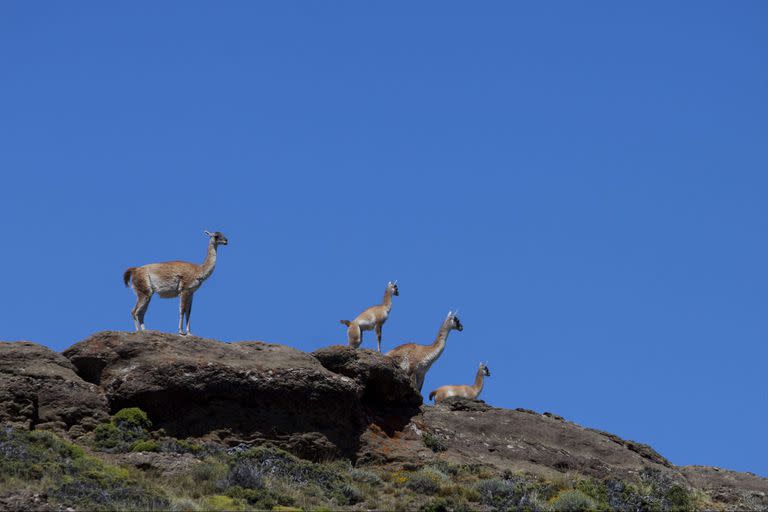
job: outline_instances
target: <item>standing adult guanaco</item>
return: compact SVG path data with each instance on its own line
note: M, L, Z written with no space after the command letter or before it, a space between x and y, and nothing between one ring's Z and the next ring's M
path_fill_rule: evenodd
M180 297L179 318L179 326L178 331L180 335L190 334L190 322L193 294L213 272L215 267L218 245L228 245L228 239L220 232L203 232L209 239L206 258L201 265L182 261L174 261L149 264L139 267L130 267L124 273L123 277L126 287L132 279L132 285L137 297L137 302L131 313L137 331L145 329L144 322L144 317L152 296L155 292L162 298ZM186 334L183 329L183 320L186 315Z
M425 376L430 367L440 356L445 348L448 336L451 330L463 331L463 327L456 313L450 311L442 323L435 341L429 345L423 345L411 343L401 345L388 352L386 355L395 359L398 365L402 369L410 376L412 384L421 392Z

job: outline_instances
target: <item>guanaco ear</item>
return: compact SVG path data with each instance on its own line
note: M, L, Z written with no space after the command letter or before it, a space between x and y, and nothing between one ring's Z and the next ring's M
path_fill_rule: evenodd
M204 235L208 237L212 237L213 235L213 234L206 230L203 231Z

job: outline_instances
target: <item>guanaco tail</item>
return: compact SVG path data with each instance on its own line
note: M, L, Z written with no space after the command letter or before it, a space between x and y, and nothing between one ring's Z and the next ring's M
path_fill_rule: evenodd
M348 345L354 348L358 348L361 344L364 331L375 329L377 337L378 347L378 351L381 352L382 327L388 318L392 305L392 296L399 296L399 290L397 285L397 281L390 281L387 285L382 304L374 306L368 308L351 321L347 320L342 320L339 322L347 326Z
M463 331L463 327L456 312L449 311L439 330L438 334L434 342L429 345L423 345L411 343L401 345L388 352L386 355L395 359L398 365L402 369L410 376L412 384L420 393L423 386L425 375L432 365L440 356L444 350L448 336L451 330Z
M474 384L472 385L448 385L442 386L430 392L429 399L439 403L443 400L450 397L461 397L471 399L476 399L480 394L483 388L484 378L491 375L488 367L486 363L481 362L477 371Z
M144 322L144 317L152 296L156 293L162 298L180 297L178 334L184 335L183 322L186 316L186 335L190 334L190 322L193 294L213 272L215 267L218 245L228 245L228 239L220 232L212 232L204 231L205 236L209 237L208 249L206 257L202 264L198 265L193 263L177 261L149 264L139 267L130 267L124 273L123 279L127 287L132 280L132 286L137 296L137 302L131 313L137 331L145 329Z

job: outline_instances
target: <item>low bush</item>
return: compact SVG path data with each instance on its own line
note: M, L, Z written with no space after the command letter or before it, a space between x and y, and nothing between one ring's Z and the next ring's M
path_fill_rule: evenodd
M434 452L439 452L446 451L447 447L444 441L440 438L428 432L425 432L422 437L422 440L425 446L430 449Z
M97 426L94 430L94 446L97 450L112 453L130 451L136 442L148 440L149 434L149 429L152 425L145 412L137 407L122 409L112 416L110 423L105 423Z
M357 482L364 483L373 486L379 486L383 484L382 478L377 474L371 471L360 469L354 469L350 471L350 475L351 479Z
M156 452L160 451L159 445L156 441L152 440L146 440L142 441L138 441L133 444L131 448L131 452Z
M665 493L665 500L668 504L670 510L677 512L687 512L692 511L695 509L693 497L691 495L686 489L678 485L674 485Z
M552 509L559 512L587 512L597 510L597 502L579 490L565 490L558 494L551 502Z
M504 480L496 478L482 480L475 485L475 489L479 495L481 503L499 509L513 509L518 506L522 493L518 492L515 486Z
M122 409L112 416L112 422L120 428L127 429L140 429L147 430L151 429L152 424L145 412L139 408L135 407Z
M410 475L405 486L409 489L418 493L429 495L435 494L440 488L440 484L434 476L420 471Z
M229 496L221 495L214 495L203 499L203 505L206 511L240 511L245 510L244 503Z

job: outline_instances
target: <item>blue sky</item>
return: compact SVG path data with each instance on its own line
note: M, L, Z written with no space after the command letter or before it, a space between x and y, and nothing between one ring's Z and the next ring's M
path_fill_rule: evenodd
M100 329L132 329L133 294L120 281L125 267L173 259L202 260L206 249L202 229L221 230L230 238L213 276L196 295L192 323L195 334L230 341L256 338L309 350L346 340L339 321L378 301L388 280L398 278L401 294L384 329L385 349L407 341L430 343L448 309L460 306L465 331L451 335L446 352L427 376L424 392L443 384L470 382L480 359L493 371L482 398L497 406L552 411L574 421L650 444L677 464L708 464L768 475L767 311L768 143L768 6L763 2L597 2L375 3L213 2L34 3L0 3L0 126L3 235L0 340L33 340L60 350ZM174 332L178 302L154 298L147 315L147 327ZM375 347L375 337L368 333L364 346Z

